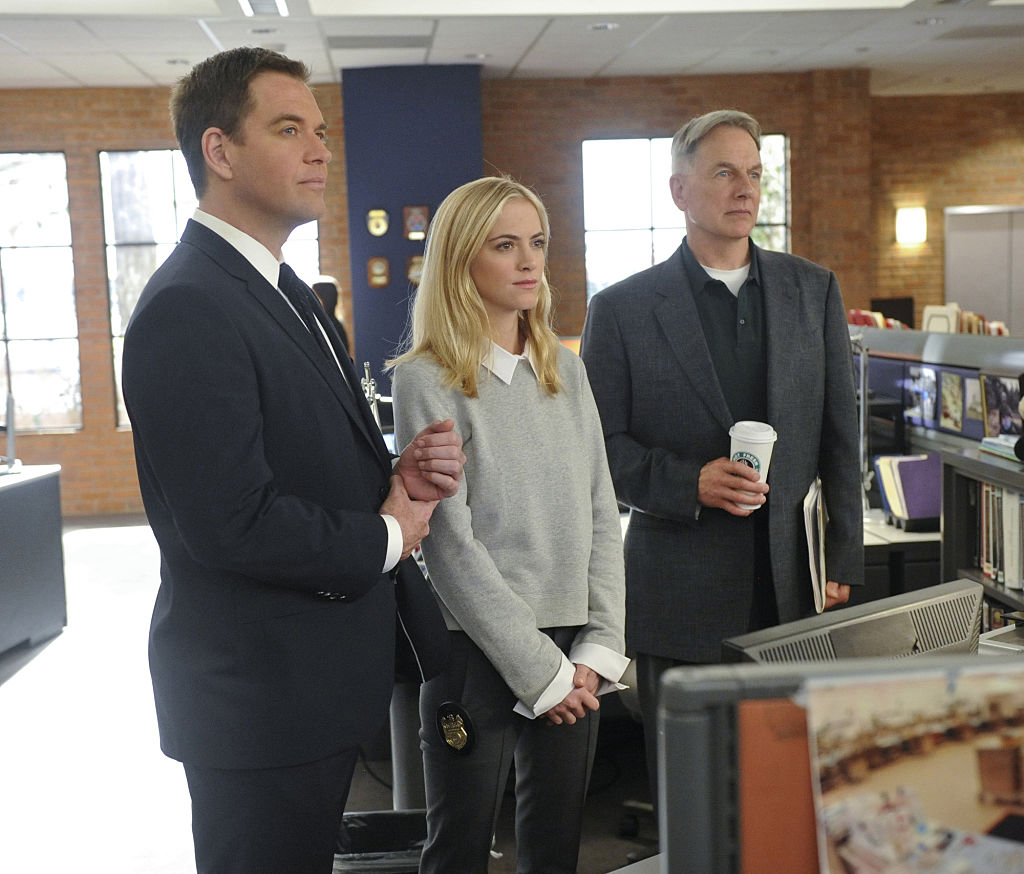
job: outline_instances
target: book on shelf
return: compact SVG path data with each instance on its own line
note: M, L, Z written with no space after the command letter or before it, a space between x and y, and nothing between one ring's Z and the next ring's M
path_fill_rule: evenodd
M1020 493L1004 487L1001 506L1003 535L1002 542L1002 582L1009 589L1024 589L1024 566L1022 560L1021 499Z
M990 502L993 485L983 482L981 486L981 500L979 504L980 525L981 537L979 549L979 568L986 579L992 580L992 565L990 544L991 540L991 521Z
M1017 490L982 482L978 512L980 519L979 569L986 580L1011 590L1024 590L1024 510L1022 506L1024 495Z
M1003 505L1003 489L999 487L992 487L992 519L993 555L992 559L993 569L993 580L998 584L1004 584L1004 570L1005 564L1004 548Z

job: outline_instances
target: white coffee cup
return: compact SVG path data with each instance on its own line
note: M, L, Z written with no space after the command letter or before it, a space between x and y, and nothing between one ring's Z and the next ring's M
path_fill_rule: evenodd
M767 475L774 445L778 435L771 425L756 421L745 420L737 422L730 428L729 433L731 439L730 460L744 463L759 473L759 481L764 481ZM761 506L760 504L739 504L740 508L753 510Z

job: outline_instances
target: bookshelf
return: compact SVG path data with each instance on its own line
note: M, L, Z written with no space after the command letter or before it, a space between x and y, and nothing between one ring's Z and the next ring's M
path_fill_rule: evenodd
M1024 610L1024 590L1014 590L986 576L981 561L981 508L991 487L1024 495L1024 465L978 449L986 431L984 404L986 375L1015 379L1024 372L1024 337L990 336L850 326L850 332L868 356L867 383L872 398L882 396L902 400L905 426L905 453L939 452L942 458L942 516L940 577L944 582L964 577L979 582L986 590L986 612ZM872 430L880 416L889 419L880 409L871 415ZM869 431L868 455L875 454ZM1006 529L1012 529L1016 519L1011 515ZM1024 542L1020 543L1020 557L1024 565ZM893 420L901 417L895 410Z
M1011 589L990 579L981 568L982 540L981 520L984 484L989 484L1024 495L1024 465L968 447L955 451L942 451L942 545L941 554L942 580L947 581L959 578L969 578L983 585L987 601L995 607L1005 610L1024 610L1024 591Z

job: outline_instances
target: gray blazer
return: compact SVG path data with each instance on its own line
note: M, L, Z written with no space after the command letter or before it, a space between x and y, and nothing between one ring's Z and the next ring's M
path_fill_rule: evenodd
M611 472L619 501L632 509L625 547L627 583L627 646L629 650L689 661L719 661L721 639L746 632L751 609L754 560L754 519L697 506L698 478L703 464L728 454L732 417L716 376L679 249L669 259L603 290L590 303L580 348L602 419ZM768 472L771 560L780 619L784 623L813 611L802 505L809 484L820 473L830 520L826 538L828 578L853 585L863 584L863 539L856 396L845 311L835 274L797 256L757 249L764 294L767 349L767 418L779 434Z

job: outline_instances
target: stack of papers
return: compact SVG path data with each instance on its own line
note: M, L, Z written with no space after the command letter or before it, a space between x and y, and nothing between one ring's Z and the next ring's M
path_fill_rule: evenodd
M826 598L825 591L827 579L825 557L825 532L828 518L821 487L821 479L817 476L809 488L803 503L805 527L807 538L809 566L816 612L823 612Z
M1000 435L983 438L979 446L980 450L1012 461L1019 462L1020 460L1014 451L1016 443L1020 439L1019 435L1007 434L1000 434Z

